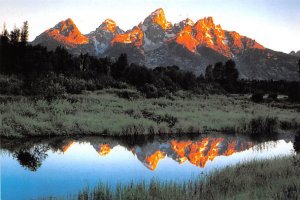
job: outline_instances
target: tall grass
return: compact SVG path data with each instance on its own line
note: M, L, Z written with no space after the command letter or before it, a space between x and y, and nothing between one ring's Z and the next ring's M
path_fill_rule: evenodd
M110 89L78 95L68 95L63 99L49 101L42 99L35 99L28 97L16 97L12 98L3 96L0 99L0 132L1 136L9 137L32 136L59 135L121 135L144 134L171 133L201 132L208 130L214 130L218 131L227 130L231 132L246 132L253 131L263 135L266 131L277 131L278 125L284 122L286 124L293 123L296 128L295 122L300 122L300 116L295 108L286 108L272 107L266 104L259 104L250 102L246 96L228 97L220 95L200 96L185 94L175 95L170 98L146 99L141 96L135 95L134 99L120 98L128 93L122 90ZM256 125L258 129L254 131Z
M125 185L119 184L116 189L112 189L109 185L101 184L92 189L88 188L82 190L76 195L67 197L67 199L94 200L137 200L141 199L146 200L163 200L170 199L187 200L202 199L206 200L219 199L300 199L300 156L277 158L272 160L256 161L252 161L248 163L240 164L234 167L228 167L220 171L217 171L208 177L189 181L181 183L173 182L165 182L153 180L149 183L142 182L136 183L132 183Z

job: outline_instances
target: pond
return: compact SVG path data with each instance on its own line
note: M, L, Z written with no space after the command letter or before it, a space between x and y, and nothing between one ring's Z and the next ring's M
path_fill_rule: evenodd
M213 170L222 168L255 159L264 159L291 154L295 154L292 139L281 139L274 141L265 141L257 142L247 137L218 134L204 134L200 136L188 137L161 137L115 138L101 137L71 138L60 138L20 140L1 140L1 196L3 200L26 199L36 199L40 197L59 196L65 196L69 194L74 194L86 187L92 187L101 182L115 187L119 183L125 183L144 180L148 183L151 179L181 181L209 175Z

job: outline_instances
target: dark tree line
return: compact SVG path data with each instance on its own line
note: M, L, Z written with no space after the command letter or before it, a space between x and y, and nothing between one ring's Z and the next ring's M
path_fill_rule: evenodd
M93 57L87 54L82 54L78 56L73 56L65 49L61 47L57 47L54 51L47 51L46 47L38 46L33 46L28 43L28 23L25 21L21 29L15 28L9 33L5 27L0 36L0 73L17 77L13 82L5 83L0 81L0 93L7 93L14 91L10 93L19 93L32 95L46 92L49 97L58 95L65 92L72 93L79 93L83 90L92 90L101 89L105 87L115 87L119 88L123 87L127 84L134 86L148 97L155 97L166 96L171 93L178 90L190 90L196 93L222 93L226 92L233 93L252 93L259 90L266 92L281 93L286 94L293 93L294 99L298 99L297 84L283 81L247 81L238 79L239 75L235 62L229 59L226 63L219 62L214 65L207 66L204 76L197 76L190 72L182 70L177 66L158 67L151 69L135 64L129 64L127 58L127 54L121 54L117 60L113 60L109 58L99 58Z

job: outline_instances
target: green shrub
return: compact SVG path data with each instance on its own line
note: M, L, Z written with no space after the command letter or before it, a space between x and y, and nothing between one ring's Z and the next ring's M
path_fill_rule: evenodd
M81 79L73 78L65 78L63 82L64 87L65 86L67 93L74 94L81 94L82 90L85 90L86 88L86 84L85 80Z
M135 90L120 90L122 91L118 91L117 94L120 98L124 98L130 100L134 100L140 98L141 96L139 92Z
M39 78L34 82L32 83L32 87L31 85L34 94L41 96L49 100L60 98L62 98L66 92L66 90L59 80L60 80L58 77L52 74L47 75L49 76Z
M147 98L157 98L159 97L158 93L158 89L152 84L150 84L146 83L145 85L140 88L140 91L144 94L145 94Z

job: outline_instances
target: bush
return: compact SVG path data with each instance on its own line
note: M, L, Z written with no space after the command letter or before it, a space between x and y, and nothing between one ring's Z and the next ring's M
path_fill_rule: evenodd
M31 87L33 91L34 94L39 95L47 99L48 100L50 100L63 97L63 96L66 92L66 88L62 85L59 78L53 74L49 74L48 76L39 78L34 82L32 83Z
M1 74L0 79L0 94L14 95L18 95L22 94L23 85L23 81L14 76L2 76Z
M124 99L132 100L137 99L141 97L140 93L134 90L120 90L122 91L118 91L117 94L120 98L126 98Z
M86 81L82 79L72 78L66 78L63 80L63 84L65 87L67 92L71 94L81 94L83 89L84 91L86 88Z
M276 136L276 135L278 128L278 119L273 117L268 117L264 118L260 117L259 118L253 119L251 120L247 129L248 134L249 134L252 136L259 136L257 137L263 136L267 136L271 137Z
M140 88L140 91L144 94L145 94L147 98L157 98L159 97L158 93L158 89L152 84L150 84L146 83L145 85Z
M257 102L262 102L263 100L264 93L262 91L258 91L254 93L253 93L251 97L251 100L254 102L259 103Z
M97 88L96 84L94 80L88 80L87 82L86 80L85 86L86 90L93 91L97 89Z

